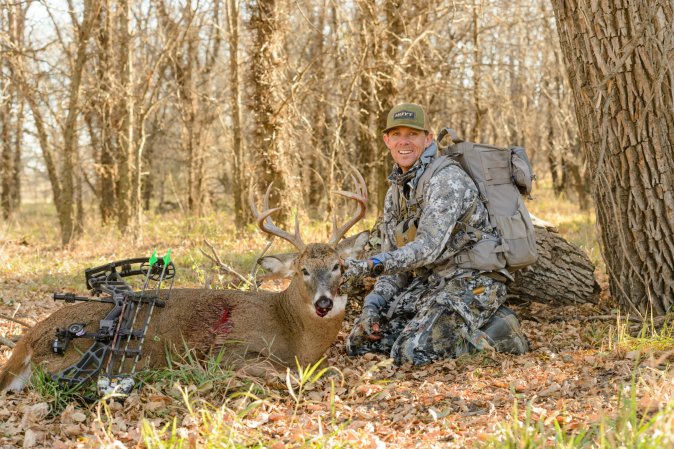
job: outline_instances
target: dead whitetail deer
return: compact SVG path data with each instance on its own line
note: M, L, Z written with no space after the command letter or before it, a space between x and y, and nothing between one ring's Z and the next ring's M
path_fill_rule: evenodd
M167 365L166 351L181 354L187 347L203 357L223 351L225 364L260 377L270 369L296 365L296 360L303 365L317 362L336 339L345 314L346 297L339 295L342 272L341 259L355 256L368 240L366 231L340 242L345 233L363 217L366 211L367 191L363 178L356 172L354 177L355 193L342 191L334 192L357 203L356 213L340 228L333 219L334 231L329 243L306 244L301 240L296 217L294 236L273 225L270 215L279 209L269 209L269 187L264 198L264 211L258 212L251 193L251 208L259 226L263 231L292 243L299 252L292 257L266 256L259 261L265 268L285 274L292 273L292 280L285 291L279 292L194 289L173 289L163 308L157 308L148 328L138 368L159 368ZM33 366L38 365L50 373L58 373L77 362L92 341L74 337L61 356L52 348L56 329L63 329L74 323L83 323L86 329L94 331L103 317L111 308L110 304L88 302L65 306L31 328L16 345L10 358L0 372L0 391L22 389L30 379Z

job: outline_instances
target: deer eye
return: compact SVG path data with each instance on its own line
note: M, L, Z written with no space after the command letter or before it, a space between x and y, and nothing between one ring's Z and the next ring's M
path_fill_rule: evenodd
M303 275L306 276L310 276L310 275L309 271L305 268L303 268L302 271Z
M336 263L333 268L333 271L338 271L340 268L340 264L338 263Z

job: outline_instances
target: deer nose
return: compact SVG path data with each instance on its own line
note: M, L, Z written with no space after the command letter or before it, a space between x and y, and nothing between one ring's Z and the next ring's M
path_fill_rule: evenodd
M316 301L315 305L316 313L321 317L325 316L332 309L333 303L332 299L328 297L323 295Z

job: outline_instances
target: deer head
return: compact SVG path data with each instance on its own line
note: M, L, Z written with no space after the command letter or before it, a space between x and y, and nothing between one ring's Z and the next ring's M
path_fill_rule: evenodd
M340 242L347 231L363 218L366 212L368 196L365 181L355 168L352 177L355 186L355 192L339 191L333 192L344 197L354 200L357 205L356 211L344 225L338 228L336 217L333 216L333 234L327 243L319 243L305 244L301 239L297 215L295 219L295 230L293 235L275 226L269 216L280 208L270 209L268 203L272 185L267 188L264 199L264 209L260 213L255 205L251 191L250 202L252 211L261 230L271 235L278 236L294 245L299 252L262 257L258 262L263 267L279 276L292 278L291 286L287 289L297 292L305 300L305 306L319 317L328 317L343 313L346 300L338 295L342 277L342 262L344 258L349 257L362 250L368 239L368 233L364 232Z

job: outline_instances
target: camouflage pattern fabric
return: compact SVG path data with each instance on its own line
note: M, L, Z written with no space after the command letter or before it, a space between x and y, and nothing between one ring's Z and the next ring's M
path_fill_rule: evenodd
M352 356L372 352L383 353L391 356L397 364L409 363L417 365L429 363L438 359L455 357L476 350L491 349L490 340L480 329L501 305L505 298L505 284L483 275L468 272L448 280L431 275L428 279L416 278L396 300L388 302L380 311L380 319L381 339L374 341L359 333L357 323L347 340L347 353Z

